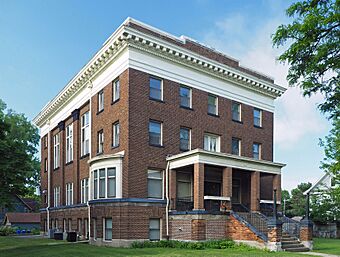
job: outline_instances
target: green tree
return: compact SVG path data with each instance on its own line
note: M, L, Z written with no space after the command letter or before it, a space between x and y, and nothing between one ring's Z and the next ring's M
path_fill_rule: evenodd
M18 114L7 108L6 104L0 99L0 183L0 205L3 207L11 207L11 200L13 195L33 195L36 188L39 184L40 176L40 165L38 159L34 156L37 152L37 147L39 140L38 129L30 123L26 117L22 114Z
M308 182L309 183L302 183L297 186L297 188L291 190L291 197L289 203L289 208L286 212L286 215L290 217L299 216L304 216L306 212L306 196L303 195L304 192L309 189L312 185L312 184Z

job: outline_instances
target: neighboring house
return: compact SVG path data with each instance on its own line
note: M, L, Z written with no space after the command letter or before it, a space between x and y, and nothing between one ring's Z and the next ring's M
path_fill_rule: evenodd
M40 213L15 213L8 212L5 216L3 223L3 225L12 227L17 228L21 230L27 230L40 229Z
M16 195L15 194L12 198L12 207L10 208L0 207L0 224L2 224L6 213L9 212L23 213L32 212L38 211L39 207L38 208L38 203L34 199L26 198L22 198Z
M130 18L128 18L109 38L98 52L55 98L46 105L33 121L41 129L41 178L42 198L41 221L45 231L56 227L65 231L77 231L81 236L89 238L91 244L119 246L127 245L136 240L156 240L168 238L182 240L199 240L228 238L255 242L263 245L270 244L266 230L262 231L243 222L246 216L242 217L233 212L260 212L262 204L273 205L273 190L277 189L277 199L281 199L281 169L284 165L273 161L274 100L285 92L285 88L277 85L272 78L241 66L237 60L186 37L177 37Z

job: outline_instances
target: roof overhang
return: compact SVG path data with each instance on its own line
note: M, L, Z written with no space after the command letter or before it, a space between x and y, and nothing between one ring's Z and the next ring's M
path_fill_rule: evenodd
M328 172L327 172L313 185L307 190L302 194L306 195L312 193L317 193L323 190L329 190L331 187L331 182L334 175L332 173Z
M167 161L169 162L169 169L176 169L196 163L200 163L224 167L228 167L245 170L252 171L257 171L265 173L281 174L281 170L286 164L272 162L264 160L256 160L251 158L224 153L206 151L201 149L197 149L179 154L172 156L167 157Z

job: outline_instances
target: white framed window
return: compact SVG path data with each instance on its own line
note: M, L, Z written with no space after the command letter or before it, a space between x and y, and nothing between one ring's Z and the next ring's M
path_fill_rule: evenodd
M93 173L93 198L96 199L98 198L98 170L94 170Z
M180 130L180 150L185 151L187 151L191 149L191 129L183 127L181 127Z
M220 152L220 136L212 134L206 133L204 135L204 150L209 151L216 152Z
M153 218L149 220L149 240L152 241L156 241L160 240L160 219L158 218Z
M66 163L73 161L73 123L66 127Z
M162 199L163 197L163 173L162 171L154 170L148 170L148 198L153 198Z
M59 133L53 136L55 137L53 139L54 143L54 161L53 165L54 164L53 168L56 169L60 167L60 135Z
M183 107L188 108L192 108L192 100L191 102L192 96L192 89L188 87L184 86L180 86L180 106Z
M208 113L214 115L218 115L218 97L214 95L209 94L208 97Z
M98 94L98 112L100 112L104 110L104 91L100 91Z
M89 186L88 182L89 184L89 179L87 178L81 180L81 203L87 203L87 202L89 198Z
M105 198L106 196L106 182L105 184L106 178L106 169L100 169L98 170L99 176L99 181L98 179L99 185L99 198Z
M97 153L103 153L104 141L104 135L103 130L100 130L97 135Z
M72 219L69 218L68 221L68 231L72 231Z
M150 120L149 123L149 144L151 145L158 146L162 146L162 122L154 121L155 120Z
M181 172L177 172L176 176L177 180L177 198L186 199L191 200L192 196L192 178L191 173Z
M60 186L56 187L54 187L54 207L56 207L60 206Z
M116 197L116 168L107 168L107 197L110 198Z
M46 157L44 160L44 172L47 172L48 170L48 160Z
M89 154L89 141L90 137L89 120L89 112L87 112L83 114L81 118L81 155L83 156Z
M47 148L48 146L48 136L44 136L43 140L44 144L44 148Z
M66 205L73 205L73 183L67 183L66 186Z
M120 126L119 122L115 122L113 125L112 130L113 131L112 136L112 147L117 147L119 146L120 132Z
M236 102L232 102L232 119L233 121L237 121L241 122L241 104Z
M96 170L95 169L92 173L93 177L93 199L104 198L115 198L117 194L116 193L117 187L116 172L116 168L114 167L109 167L107 168L103 168Z
M162 101L163 99L163 81L160 79L154 77L150 77L149 81L149 85L150 93L149 95L151 99L158 100Z
M104 236L104 240L107 241L111 241L112 239L112 218L104 218L103 224L104 224L103 228Z
M237 138L232 138L232 154L237 155L239 155L240 157L241 153L241 140Z
M66 232L67 230L67 224L66 219L63 219L63 232Z
M262 110L256 108L255 107L253 111L254 121L254 126L258 127L262 127Z
M97 219L95 218L92 219L93 233L93 237L95 241L97 238Z
M82 236L82 231L83 233L82 228L82 219L79 218L78 221L78 232L79 236Z
M89 239L88 226L88 220L86 217L84 220L84 235L86 239Z
M118 78L117 81L116 79L113 83L112 94L112 102L115 102L119 100L120 96L120 82Z
M262 146L260 143L253 143L253 158L258 160L262 159L262 148L261 150Z

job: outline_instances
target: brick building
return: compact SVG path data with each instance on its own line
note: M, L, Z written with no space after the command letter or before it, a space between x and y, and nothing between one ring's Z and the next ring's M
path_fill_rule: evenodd
M66 231L76 231L93 244L123 246L137 240L156 240L161 239L198 240L229 238L264 245L271 241L270 236L251 226L240 213L258 213L266 207L270 209L273 204L273 189L277 190L278 200L281 192L281 168L285 165L273 162L273 130L274 100L284 93L285 89L275 84L273 79L239 65L238 61L186 37L176 37L133 19L128 18L106 41L98 52L52 101L47 104L34 120L41 130L41 183L43 203L41 226L46 230L56 228Z

